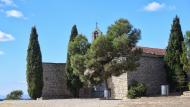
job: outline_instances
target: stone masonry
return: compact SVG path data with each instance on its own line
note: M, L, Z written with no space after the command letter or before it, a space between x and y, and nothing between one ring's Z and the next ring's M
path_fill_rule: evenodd
M43 63L43 70L44 68L43 75L44 85L42 95L42 97L46 99L57 98L66 98L71 96L70 92L67 89L65 74L65 70L64 69L65 67L65 63Z
M143 55L140 60L140 65L137 69L136 71L130 71L121 75L117 77L115 76L111 76L113 77L109 79L109 87L111 90L111 97L117 99L126 99L127 97L128 87L131 83L134 80L145 84L147 88L147 95L160 95L160 89L162 84L167 84L166 77L166 71L165 73L163 58L152 55Z

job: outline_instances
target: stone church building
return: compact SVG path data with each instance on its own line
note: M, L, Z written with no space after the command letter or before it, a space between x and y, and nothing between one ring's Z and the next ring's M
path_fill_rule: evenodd
M167 84L166 77L166 73L164 68L164 64L163 57L165 52L166 51L162 49L152 48L143 47L143 54L141 57L140 62L140 66L136 69L138 70L126 73L125 73L117 77L116 76L112 76L108 81L109 87L111 90L111 97L117 99L125 99L128 91L128 85L134 80L143 83L147 86L147 95L160 95L160 86L164 84ZM67 88L65 74L65 63L43 63L43 67L44 71L43 73L44 77L44 82L43 95L41 95L45 98L65 98L72 97L71 94ZM102 97L103 95L103 90L104 88L100 86L97 90L89 89L82 89L80 92L80 96L83 97ZM101 95L95 95L99 93Z
M143 51L143 53L140 59L140 65L137 69L136 71L128 72L121 75L117 77L116 76L112 76L108 81L108 85L110 89L111 93L111 98L118 99L123 99L127 98L128 87L131 83L134 79L135 80L146 85L147 89L147 95L153 96L156 95L160 95L161 91L160 86L161 88L161 85L167 84L166 77L166 73L165 71L163 58L166 50L162 49L154 48L142 47ZM64 98L73 97L67 88L65 74L65 63L45 63L44 61L43 65L44 73L43 71L44 81L44 85L42 97L47 99L52 98ZM87 98L100 97L104 96L103 95L104 84L100 84L99 86L92 88L82 88L80 91L80 97ZM95 39L101 32L96 25L96 29L93 33L93 39Z

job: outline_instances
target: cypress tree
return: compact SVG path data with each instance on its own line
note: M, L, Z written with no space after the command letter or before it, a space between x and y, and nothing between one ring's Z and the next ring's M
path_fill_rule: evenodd
M166 66L167 72L168 81L172 90L176 90L181 91L182 87L183 89L185 85L185 73L183 69L183 64L181 62L180 58L183 52L182 45L184 40L183 35L181 30L180 19L176 16L173 21L173 22L169 39L168 45L166 49L166 54L164 58Z
M75 24L72 28L70 38L69 42L74 40L74 39L78 34L77 26Z
M65 68L68 79L69 79L69 73L73 71L72 70L70 62L70 55L68 50L67 55L66 68ZM78 31L76 26L75 24L72 28L70 37L68 45L71 41L73 41L76 36L78 35ZM68 49L69 51L69 46Z
M190 31L187 31L184 39L183 46L183 53L181 57L181 60L183 64L183 70L186 72L190 72Z
M75 75L73 71L73 68L71 66L71 59L70 59L72 55L70 54L69 50L69 46L68 44L68 48L67 59L66 66L65 70L66 68L67 83L67 87L73 95L75 97L79 97L79 90L82 86L82 82L80 81L79 76ZM72 28L70 38L69 43L73 41L74 41L75 37L77 37L78 33L78 31L76 26L75 24Z
M40 47L38 40L38 36L37 31L35 27L32 27L31 33L30 36L29 44L27 52L27 69L26 73L27 75L28 91L29 96L33 99L35 99L41 97L42 93L43 85L43 72L42 61L42 57Z

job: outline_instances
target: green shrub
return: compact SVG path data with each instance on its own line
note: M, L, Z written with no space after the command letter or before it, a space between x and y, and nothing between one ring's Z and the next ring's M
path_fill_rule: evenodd
M188 89L190 92L190 82L188 82Z
M142 83L138 83L137 81L133 81L131 85L130 85L128 89L128 93L127 97L131 99L132 99L139 97L147 95L146 94L146 86Z
M17 100L21 99L21 98L23 94L24 93L20 90L17 90L13 91L5 97L7 98L5 99L10 100Z

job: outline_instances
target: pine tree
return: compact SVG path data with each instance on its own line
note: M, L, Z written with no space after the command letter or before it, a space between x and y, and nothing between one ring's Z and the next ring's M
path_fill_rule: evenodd
M141 49L136 47L136 45L140 38L140 30L134 29L132 27L128 20L124 19L120 19L111 25L108 29L107 35L101 35L96 38L91 45L86 55L86 58L85 65L87 69L85 70L84 75L86 78L88 83L95 85L104 82L105 86L105 92L109 91L108 90L108 79L112 76L118 76L129 71L137 70L136 69L139 65L138 61L139 61L142 51ZM105 94L105 97L108 98L107 94Z
M67 86L68 88L73 95L75 97L79 97L79 90L82 86L82 82L80 81L79 76L75 75L73 72L73 70L71 66L71 55L69 51L69 45L68 48L67 59L66 66L66 70ZM72 28L70 38L69 43L73 41L75 41L73 40L77 37L78 33L76 25L75 24Z
M181 62L180 58L182 55L183 50L182 47L184 39L183 36L181 29L180 20L178 17L179 16L176 16L173 21L173 22L169 39L168 45L166 49L166 54L164 58L166 66L167 72L168 81L172 90L178 90L178 91L182 89L185 85L185 73L183 69L183 64Z
M31 31L29 44L27 52L27 69L26 73L27 75L28 91L29 95L32 99L35 99L41 97L42 93L43 85L43 72L42 61L42 57L39 43L38 38L38 36L37 31L35 27L34 28L33 26Z

